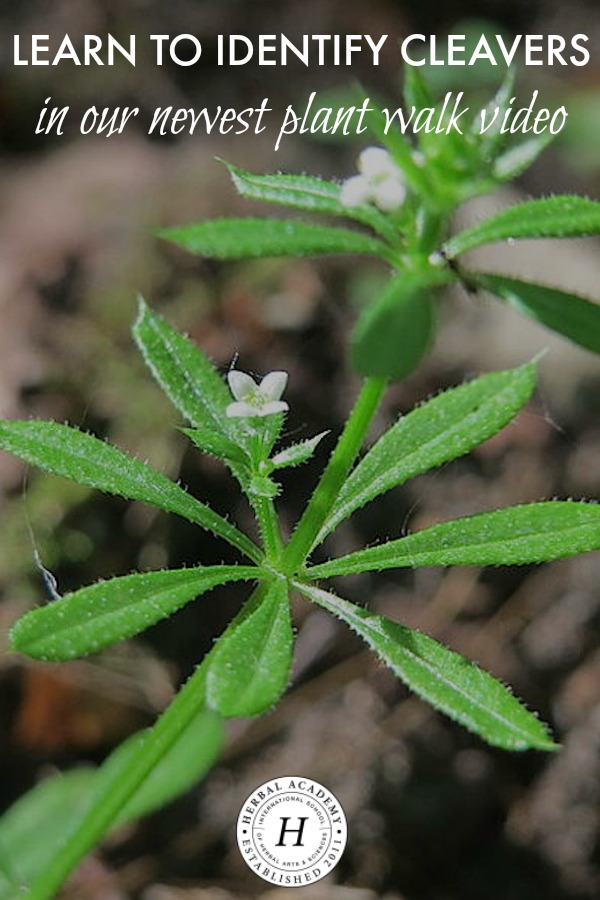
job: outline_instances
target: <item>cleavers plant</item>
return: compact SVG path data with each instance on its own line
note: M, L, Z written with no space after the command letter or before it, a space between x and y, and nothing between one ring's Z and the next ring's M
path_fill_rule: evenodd
M341 185L308 176L255 176L230 165L234 185L246 197L353 220L362 230L279 219L225 219L164 231L162 235L196 253L224 259L340 252L378 255L392 271L386 291L362 312L353 334L351 359L365 381L302 516L289 536L280 528L278 471L304 462L315 454L326 435L279 447L288 406L283 398L287 374L272 371L259 382L234 368L225 380L198 348L141 301L133 335L152 374L188 423L183 431L194 445L226 464L255 513L257 527L254 539L160 473L96 437L64 424L39 421L1 421L0 447L31 464L86 485L171 512L225 540L239 555L239 563L125 575L87 586L28 613L11 630L11 647L41 660L72 660L139 632L220 585L237 581L252 585L241 609L154 726L124 742L97 771L79 771L45 781L11 808L0 823L0 897L52 898L71 870L111 827L154 809L196 781L217 757L222 718L257 715L273 707L287 689L294 643L289 600L294 591L345 621L416 694L490 743L509 750L557 748L546 727L505 686L474 664L430 637L345 600L323 585L327 578L398 567L537 563L600 548L600 505L555 500L490 511L447 522L318 564L311 563L312 551L358 509L411 478L465 454L508 424L527 403L535 387L536 362L510 370L487 374L438 395L398 420L360 457L369 427L389 381L409 374L426 351L434 328L433 289L460 280L474 291L482 287L593 351L600 351L600 310L594 303L558 290L494 274L466 271L456 258L479 244L511 238L587 235L600 232L600 204L578 197L553 197L521 203L448 239L449 219L457 205L521 172L546 145L541 137L508 146L500 133L420 134L415 147L401 134L383 134L380 114L373 108L370 121L382 146L361 153L358 173ZM423 82L412 72L407 76L406 102L420 109L433 105ZM506 105L512 88L509 79L493 102Z

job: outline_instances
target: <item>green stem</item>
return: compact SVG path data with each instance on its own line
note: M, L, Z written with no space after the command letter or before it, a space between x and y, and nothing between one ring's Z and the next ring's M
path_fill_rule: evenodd
M284 551L281 561L282 571L288 575L294 575L310 553L315 539L327 517L344 482L359 452L374 415L387 385L387 380L378 378L366 378L358 398L318 485Z
M31 900L52 900L65 880L83 857L95 847L110 828L118 814L152 770L168 751L191 722L205 708L205 665L201 664L195 671L150 731L146 740L131 760L126 770L119 773L118 779L108 785L96 804L89 809L77 830L56 854L51 863L36 879L24 896Z
M428 208L424 208L419 222L418 245L420 251L427 254L438 248L441 242L443 227L445 223L444 217Z
M84 856L95 847L109 830L119 813L157 764L172 747L197 714L206 708L205 680L211 657L211 651L176 695L170 704L147 734L146 740L132 757L126 769L121 769L113 782L109 782L98 801L86 813L77 830L61 848L45 871L38 876L24 896L30 900L52 900L63 883ZM260 601L264 585L258 584L248 600L228 627L227 632L234 628L253 606Z
M266 557L266 561L273 564L278 560L281 555L283 545L278 517L272 499L265 497L257 497L255 496L251 498L252 505L257 517L265 551Z

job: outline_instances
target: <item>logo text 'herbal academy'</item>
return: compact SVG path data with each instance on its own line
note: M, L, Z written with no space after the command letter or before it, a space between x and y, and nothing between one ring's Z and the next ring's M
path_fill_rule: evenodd
M271 780L257 788L245 801L238 817L237 832L238 846L247 865L263 880L287 887L300 887L318 881L332 871L342 855L346 843L347 831L345 816L339 801L329 790L319 783L305 777L287 776Z

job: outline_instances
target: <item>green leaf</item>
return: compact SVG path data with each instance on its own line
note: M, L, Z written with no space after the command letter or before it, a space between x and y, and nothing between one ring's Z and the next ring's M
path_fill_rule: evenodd
M600 354L600 305L584 298L558 289L503 276L476 272L467 274L478 286L495 294L519 312L560 333L586 349Z
M287 687L293 648L293 635L291 627L287 584L279 579L262 589L219 640L211 654L207 676L207 702L224 717L252 716L262 713L273 706Z
M46 778L18 800L0 819L0 869L6 869L5 877L0 870L0 900L12 900L23 893L26 885L43 872L70 835L77 829L85 813L112 781L119 781L147 737L150 729L134 734L111 753L99 769L78 769ZM207 710L193 720L163 757L160 762L121 811L113 828L158 809L196 784L218 759L224 732L218 715Z
M431 341L434 330L433 306L430 297L431 288L448 280L444 273L428 271L423 273L402 273L389 282L382 296L363 310L352 336L351 359L354 367L361 375L400 380L411 372L422 358Z
M436 106L436 101L428 85L421 72L415 66L407 66L404 71L404 79L403 94L407 113L413 106L417 113L424 109L430 108Z
M545 750L557 749L545 726L512 695L508 688L460 654L446 648L430 637L378 615L373 614L320 589L299 583L294 585L308 597L344 621L374 649L385 664L415 692L439 710L480 736L490 744L510 750L540 749Z
M277 484L274 483L269 476L263 475L253 475L250 479L247 488L247 492L250 497L263 498L268 498L272 499L278 496L280 490Z
M255 175L225 162L236 188L241 195L249 199L278 204L311 212L348 217L371 228L392 242L396 242L398 238L397 232L387 217L374 206L367 204L351 208L343 206L339 201L341 185L312 176L279 174Z
M28 613L13 626L10 635L12 648L35 658L46 660L69 660L93 653L114 642L136 634L171 614L201 594L220 584L232 581L259 579L262 570L249 566L212 566L177 570L169 570L120 576L85 587Z
M113 828L153 812L193 787L210 769L218 757L223 743L223 726L220 717L210 710L205 710L192 721L121 810ZM119 781L136 755L147 739L150 729L132 735L107 758L98 772L95 786L95 797L104 794L108 782Z
M242 448L228 438L217 432L205 427L199 428L180 428L179 430L187 436L198 449L217 458L225 461L233 467L236 471L248 465L249 458Z
M194 498L168 478L140 461L123 453L113 446L91 435L65 425L40 420L22 421L6 421L0 421L0 447L26 461L52 473L111 494L148 503L163 510L177 514L225 539L255 561L260 560L260 551L244 534L207 506Z
M285 448L272 457L270 461L276 469L295 466L303 463L312 457L316 448L321 441L330 431L324 431L314 437L289 446Z
M194 424L194 429L180 429L202 450L225 462L242 485L247 484L248 448L250 438L234 421L227 417L227 408L233 399L224 379L202 352L191 340L175 330L160 316L152 312L140 297L139 315L133 329L133 334L145 360L158 383L187 420Z
M508 69L501 83L491 99L482 110L480 110L474 120L471 133L483 149L485 156L488 160L493 160L507 140L507 135L500 130L506 112L510 104L510 100L514 95L516 71L514 67ZM481 129L484 124L489 125L482 133Z
M341 489L335 504L315 543L320 543L342 521L374 498L414 477L466 453L496 433L508 423L527 402L535 386L536 367L534 362L518 368L484 375L468 383L446 391L401 418L379 439L356 467Z
M379 240L366 234L337 227L315 225L298 221L275 219L245 218L241 219L229 218L209 221L176 228L161 229L159 235L195 254L225 260L279 256L302 257L312 255L342 253L375 255L390 261L390 249Z
M509 148L496 159L493 165L493 174L499 181L507 181L515 178L531 166L538 157L549 145L554 139L555 135L547 131L547 133L533 137Z
M201 351L191 340L174 329L160 316L148 308L140 297L138 317L133 327L133 335L146 363L158 383L176 407L190 423L198 429L226 437L230 430L226 415L226 408L232 399L224 379Z
M238 192L247 199L275 203L312 212L339 215L343 209L339 202L340 187L334 183L313 176L305 175L271 174L256 175L229 163L224 162Z
M600 203L578 196L563 195L528 201L511 207L458 234L445 244L444 250L446 257L451 258L481 245L509 239L534 238L559 238L585 236L590 236L600 232Z
M448 565L515 565L544 562L593 550L600 549L600 505L570 501L550 501L517 506L458 519L432 527L400 539L350 554L344 557L310 568L308 572L311 578L316 578L392 568Z
M13 900L17 897L26 895L24 888L39 873L45 870L76 825L87 808L97 773L92 769L79 769L44 779L15 802L0 819L0 869L4 870L0 875L0 900Z

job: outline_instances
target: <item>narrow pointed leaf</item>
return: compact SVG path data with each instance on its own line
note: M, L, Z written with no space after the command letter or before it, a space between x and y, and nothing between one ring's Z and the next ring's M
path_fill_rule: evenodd
M68 660L94 653L114 642L136 634L171 614L193 599L222 583L259 578L261 569L248 566L214 566L175 570L169 570L120 576L85 587L45 606L33 610L20 619L12 628L10 638L12 648L35 658L46 660Z
M458 519L432 527L400 539L354 553L308 569L310 576L316 578L375 570L406 567L464 565L515 565L544 562L589 551L600 549L600 505L570 501L549 501L518 506Z
M276 469L287 467L292 467L303 463L312 457L316 448L321 441L329 432L325 431L314 437L289 446L285 448L272 457L271 461Z
M393 242L398 238L397 232L387 217L375 207L367 204L351 208L344 207L339 200L341 187L336 183L307 175L270 174L266 175L255 175L230 164L226 163L234 184L239 193L249 199L277 204L312 212L347 217L366 225Z
M446 279L439 271L414 274L401 273L388 284L382 296L363 310L352 336L351 357L354 368L363 376L400 380L415 368L430 344L434 330L433 308L430 294L433 287Z
M244 450L228 438L217 432L204 427L199 428L184 428L180 429L193 443L197 448L206 453L227 462L235 467L243 467L248 464L249 459Z
M600 305L582 297L554 288L493 274L478 273L468 273L480 287L495 294L516 310L558 332L586 349L600 354Z
M468 383L446 391L399 419L374 445L357 466L341 489L335 504L315 543L320 543L342 521L374 498L419 474L426 472L466 453L501 430L528 401L535 386L536 365L531 363L518 368L484 375Z
M158 235L195 254L225 260L279 256L302 257L312 255L345 253L374 255L389 259L389 248L377 239L366 234L336 227L315 225L298 221L271 219L250 218L238 219L230 218L214 220L175 228L162 229Z
M451 258L481 245L511 239L534 238L557 238L591 236L600 232L600 203L574 195L561 195L528 201L511 207L458 234L445 244L444 251L447 257Z
M248 610L225 632L212 652L207 677L207 700L210 706L226 717L251 716L264 712L275 704L287 687L292 657L293 639L286 582L278 580L265 587L249 601Z
M334 183L314 176L279 174L256 175L229 163L225 163L237 190L244 198L265 202L269 202L310 211L339 215L343 209L339 202L340 187Z
M545 750L557 749L546 728L504 685L472 662L426 635L381 616L375 615L320 589L305 585L294 585L311 599L348 624L378 655L407 686L433 706L495 746L510 750L540 749Z
M493 160L507 140L507 135L501 131L501 126L511 98L514 94L516 72L515 68L510 68L493 96L484 109L479 111L474 120L471 132L481 146L485 147L486 157ZM484 121L488 126L485 131L481 133L481 128Z
M193 426L226 436L230 430L225 411L232 398L224 380L203 353L191 340L175 330L161 316L151 311L141 299L138 316L133 328L133 335L147 364L156 380L177 408Z
M115 447L91 435L62 424L38 420L24 421L0 421L0 448L9 452L30 463L52 473L91 487L132 500L146 502L163 510L177 514L225 539L256 562L260 557L260 551L245 535L209 507L194 498L168 478L140 461L123 453Z
M555 136L549 133L536 136L513 146L504 151L495 161L493 167L493 175L501 181L507 181L515 178L531 166L538 157L551 143Z
M239 428L239 423L229 418L226 411L233 399L225 380L193 341L176 331L160 316L149 309L141 298L139 314L133 329L133 334L145 360L156 380L185 418L195 426L192 430L182 429L200 449L224 461L242 484L246 482L245 467L248 461L246 451L249 441L249 435Z

